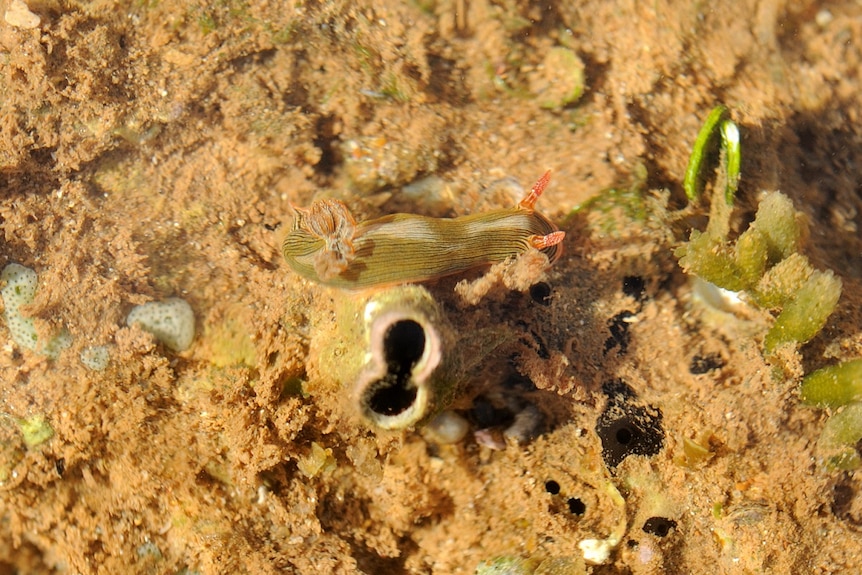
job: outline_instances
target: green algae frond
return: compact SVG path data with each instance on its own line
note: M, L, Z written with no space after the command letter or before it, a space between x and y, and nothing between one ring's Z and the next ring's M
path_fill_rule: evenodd
M17 422L23 436L23 440L28 449L32 449L46 442L54 435L54 431L44 415L38 414L28 418L18 419Z
M862 359L855 359L820 369L806 376L803 380L800 391L802 401L809 405L833 409L853 402L862 401Z
M726 174L725 191L725 200L728 205L732 205L738 185L741 161L741 154L738 128L735 123L726 118L728 110L725 106L720 105L713 108L708 115L695 140L685 174L683 186L689 201L695 201L700 194L702 172L705 157L714 145L716 134L720 134L722 154L724 158L724 169Z
M732 206L730 201L712 201L708 226L704 232L693 230L688 242L682 244L675 252L683 269L721 288L735 292L745 292L751 301L763 309L780 310L774 323L764 338L764 350L770 354L783 344L805 344L820 331L835 308L841 293L841 281L832 272L813 269L805 256L799 253L805 230L801 214L797 213L790 199L779 192L767 192L761 200L754 221L734 242L729 240ZM729 153L723 176L725 180L738 179L738 158L738 148L734 154ZM693 174L698 172L700 159L696 170L691 167L686 175L686 193L693 194ZM716 124L722 116L714 111L706 124ZM737 186L735 181L724 185L726 189ZM698 138L698 146L702 146L703 129Z
M577 102L583 94L585 87L585 67L583 62L573 50L559 46L549 49L543 61L543 75L535 79L531 84L531 91L536 95L538 103L543 109L558 110Z
M705 231L692 230L689 240L674 251L683 270L719 288L742 293L754 305L777 314L773 323L763 338L763 350L770 355L787 346L796 346L808 342L822 330L838 303L843 283L831 271L816 270L800 251L806 232L802 215L796 211L791 200L779 192L765 193L758 207L754 221L734 242L729 239L733 197L738 183L740 160L737 131L721 121L726 111L719 106L711 112L697 138L683 185L690 200L695 201L699 194L697 182L706 147L719 126L722 133L722 150L724 161L713 189L709 222ZM817 446L828 469L853 470L862 464L856 446L862 437L862 360L854 360L819 370L805 377L801 387L801 399L812 406L841 409L827 420ZM725 201L718 200L718 191L724 187Z
M727 224L711 222L706 232L692 231L690 239L676 250L680 265L687 272L726 290L746 293L751 301L762 308L781 310L764 339L764 350L770 354L783 344L805 344L821 330L836 307L841 291L841 281L832 272L813 269L805 256L798 253L803 231L801 221L788 198L779 192L770 192L760 203L754 222L734 243L727 239ZM714 209L711 217L722 217L728 222L730 211L717 214Z
M854 402L843 407L829 418L825 424L817 444L817 449L822 458L823 462L828 470L853 470L859 468L862 462L856 446L862 438L862 403Z
M826 422L818 442L817 447L823 462L828 470L853 470L859 468L862 463L857 447L862 437L862 358L847 361L820 369L806 376L803 380L800 390L801 400L808 405L838 410Z
M841 281L830 271L815 271L808 280L799 287L795 296L786 303L764 339L764 348L769 354L781 345L789 343L805 343L814 337L821 330L836 307L841 291Z

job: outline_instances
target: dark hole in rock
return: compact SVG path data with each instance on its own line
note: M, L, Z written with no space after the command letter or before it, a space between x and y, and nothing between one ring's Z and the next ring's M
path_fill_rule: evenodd
M558 482L553 480L548 480L545 484L545 488L547 492L553 495L559 494L561 488Z
M413 320L406 319L395 322L388 328L384 337L384 353L391 372L409 372L424 353L426 341L424 330L420 324Z
M853 487L845 481L841 481L834 486L833 491L833 499L831 508L832 514L839 518L844 519L849 518L853 500L855 495Z
M581 516L585 513L586 507L584 502L578 498L573 497L569 498L567 502L569 510L573 515Z
M514 419L514 415L511 410L497 406L488 398L483 396L478 396L473 402L472 408L469 413L469 418L474 425L481 429L502 426L506 427L512 423Z
M369 406L371 410L378 414L386 416L395 416L405 411L412 405L416 398L417 392L416 388L411 388L406 385L406 381L399 379L392 379L388 378L380 380L380 386L374 389L369 400Z
M412 370L425 351L426 341L424 330L420 324L412 320L400 320L390 325L384 336L383 347L387 365L387 374L369 389L368 407L376 413L387 416L395 416L405 411L414 403L418 390L410 383Z
M611 335L606 339L603 352L606 354L611 350L618 346L618 355L623 355L627 352L631 339L631 335L629 331L630 322L628 321L636 315L630 311L622 311L608 321L608 327Z
M703 355L697 355L693 356L689 366L690 373L697 375L708 373L710 371L723 367L725 363L720 354L714 353Z
M545 282L540 282L530 287L529 292L532 299L535 302L545 306L549 306L551 302L550 295L551 297L551 286Z
M645 293L645 282L643 278L639 276L625 276L623 279L623 293L640 302L644 297Z
M651 517L645 521L642 530L647 533L660 537L666 537L670 532L670 530L676 528L677 522L671 519L660 517Z
M596 425L596 432L599 436L602 444L602 456L608 468L614 468L629 455L640 455L651 456L657 454L663 446L664 433L661 426L662 414L656 407L637 405L632 389L622 382L617 381L604 384L603 389L610 398Z
M616 439L619 444L624 446L630 443L634 437L634 434L631 428L627 427L620 427L616 433Z

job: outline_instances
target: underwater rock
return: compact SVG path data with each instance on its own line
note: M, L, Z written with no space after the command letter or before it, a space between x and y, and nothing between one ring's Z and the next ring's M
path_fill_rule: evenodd
M139 324L146 331L151 334L160 342L173 351L180 352L189 348L194 338L195 332L194 313L191 307L185 300L178 298L169 298L161 302L150 302L133 308L127 317L127 325Z
M5 307L3 315L13 341L20 346L53 359L57 358L63 350L68 348L72 342L72 335L64 328L57 334L46 342L40 342L33 318L23 315L20 308L33 302L38 284L38 279L36 271L16 263L10 263L3 270L0 276L5 285L0 291Z
M81 351L80 358L83 365L89 369L95 371L103 371L108 365L110 361L110 348L106 345L101 345L97 346L90 346Z

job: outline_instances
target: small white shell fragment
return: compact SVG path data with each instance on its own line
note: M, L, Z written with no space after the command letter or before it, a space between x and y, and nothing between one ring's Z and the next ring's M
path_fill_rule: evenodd
M582 551L585 561L594 565L600 565L606 563L610 556L611 551L615 548L617 542L612 540L586 539L579 542L578 546Z
M585 539L579 542L578 546L582 552L585 561L590 564L599 565L606 563L609 559L612 552L619 544L626 532L627 526L625 507L626 503L619 491L613 483L609 481L605 484L605 489L614 504L620 511L620 520L608 538L604 539Z
M505 439L513 439L521 444L527 443L537 436L544 422L544 417L537 407L532 404L528 404L524 409L516 414L514 421L509 427L504 430L503 435Z
M41 21L41 17L32 12L23 0L12 0L9 9L5 12L4 19L11 26L22 29L32 29L38 27Z
M742 292L734 292L717 286L700 278L695 276L692 281L693 294L693 298L716 310L733 313L746 305L741 296Z
M452 444L457 443L464 439L469 429L469 424L465 418L453 411L449 410L445 410L439 414L427 424L424 430L426 437L432 441L441 444Z
M158 340L173 351L180 352L189 348L194 338L195 330L194 312L191 307L185 300L178 298L169 298L161 302L150 302L133 308L126 320L127 325L139 324L141 328L150 333Z
M474 439L476 440L477 444L495 451L501 451L506 448L506 444L502 434L496 432L494 429L487 428L474 431Z

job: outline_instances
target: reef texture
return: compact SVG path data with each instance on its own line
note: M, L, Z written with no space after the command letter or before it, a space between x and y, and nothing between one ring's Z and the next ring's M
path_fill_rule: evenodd
M73 343L55 361L17 346L0 326L0 573L304 573L470 574L483 562L593 573L851 573L862 563L862 471L827 471L815 450L829 410L800 404L799 386L805 373L862 355L862 5L854 1L634 1L532 2L517 0L330 2L0 0L0 45L0 267L15 261L39 274L36 298L23 308L44 338L67 328ZM440 446L422 429L380 432L362 422L349 389L327 366L340 358L338 308L349 294L313 285L290 272L279 251L296 207L326 196L344 200L359 220L402 211L449 217L509 206L547 169L554 171L540 209L567 232L563 256L540 283L523 292L458 276L428 286L457 334L474 334L480 362L469 367L450 408L471 425L463 441ZM673 252L706 217L674 218L686 204L681 184L691 146L708 111L725 104L742 133L742 173L730 238L751 223L763 190L780 190L804 216L809 231L800 248L816 270L833 270L844 286L836 311L812 341L765 360L761 345L775 315L752 307L733 313L700 305ZM124 318L136 304L182 297L194 310L197 336L188 350L176 354ZM101 371L84 367L80 354L105 345L111 358Z

